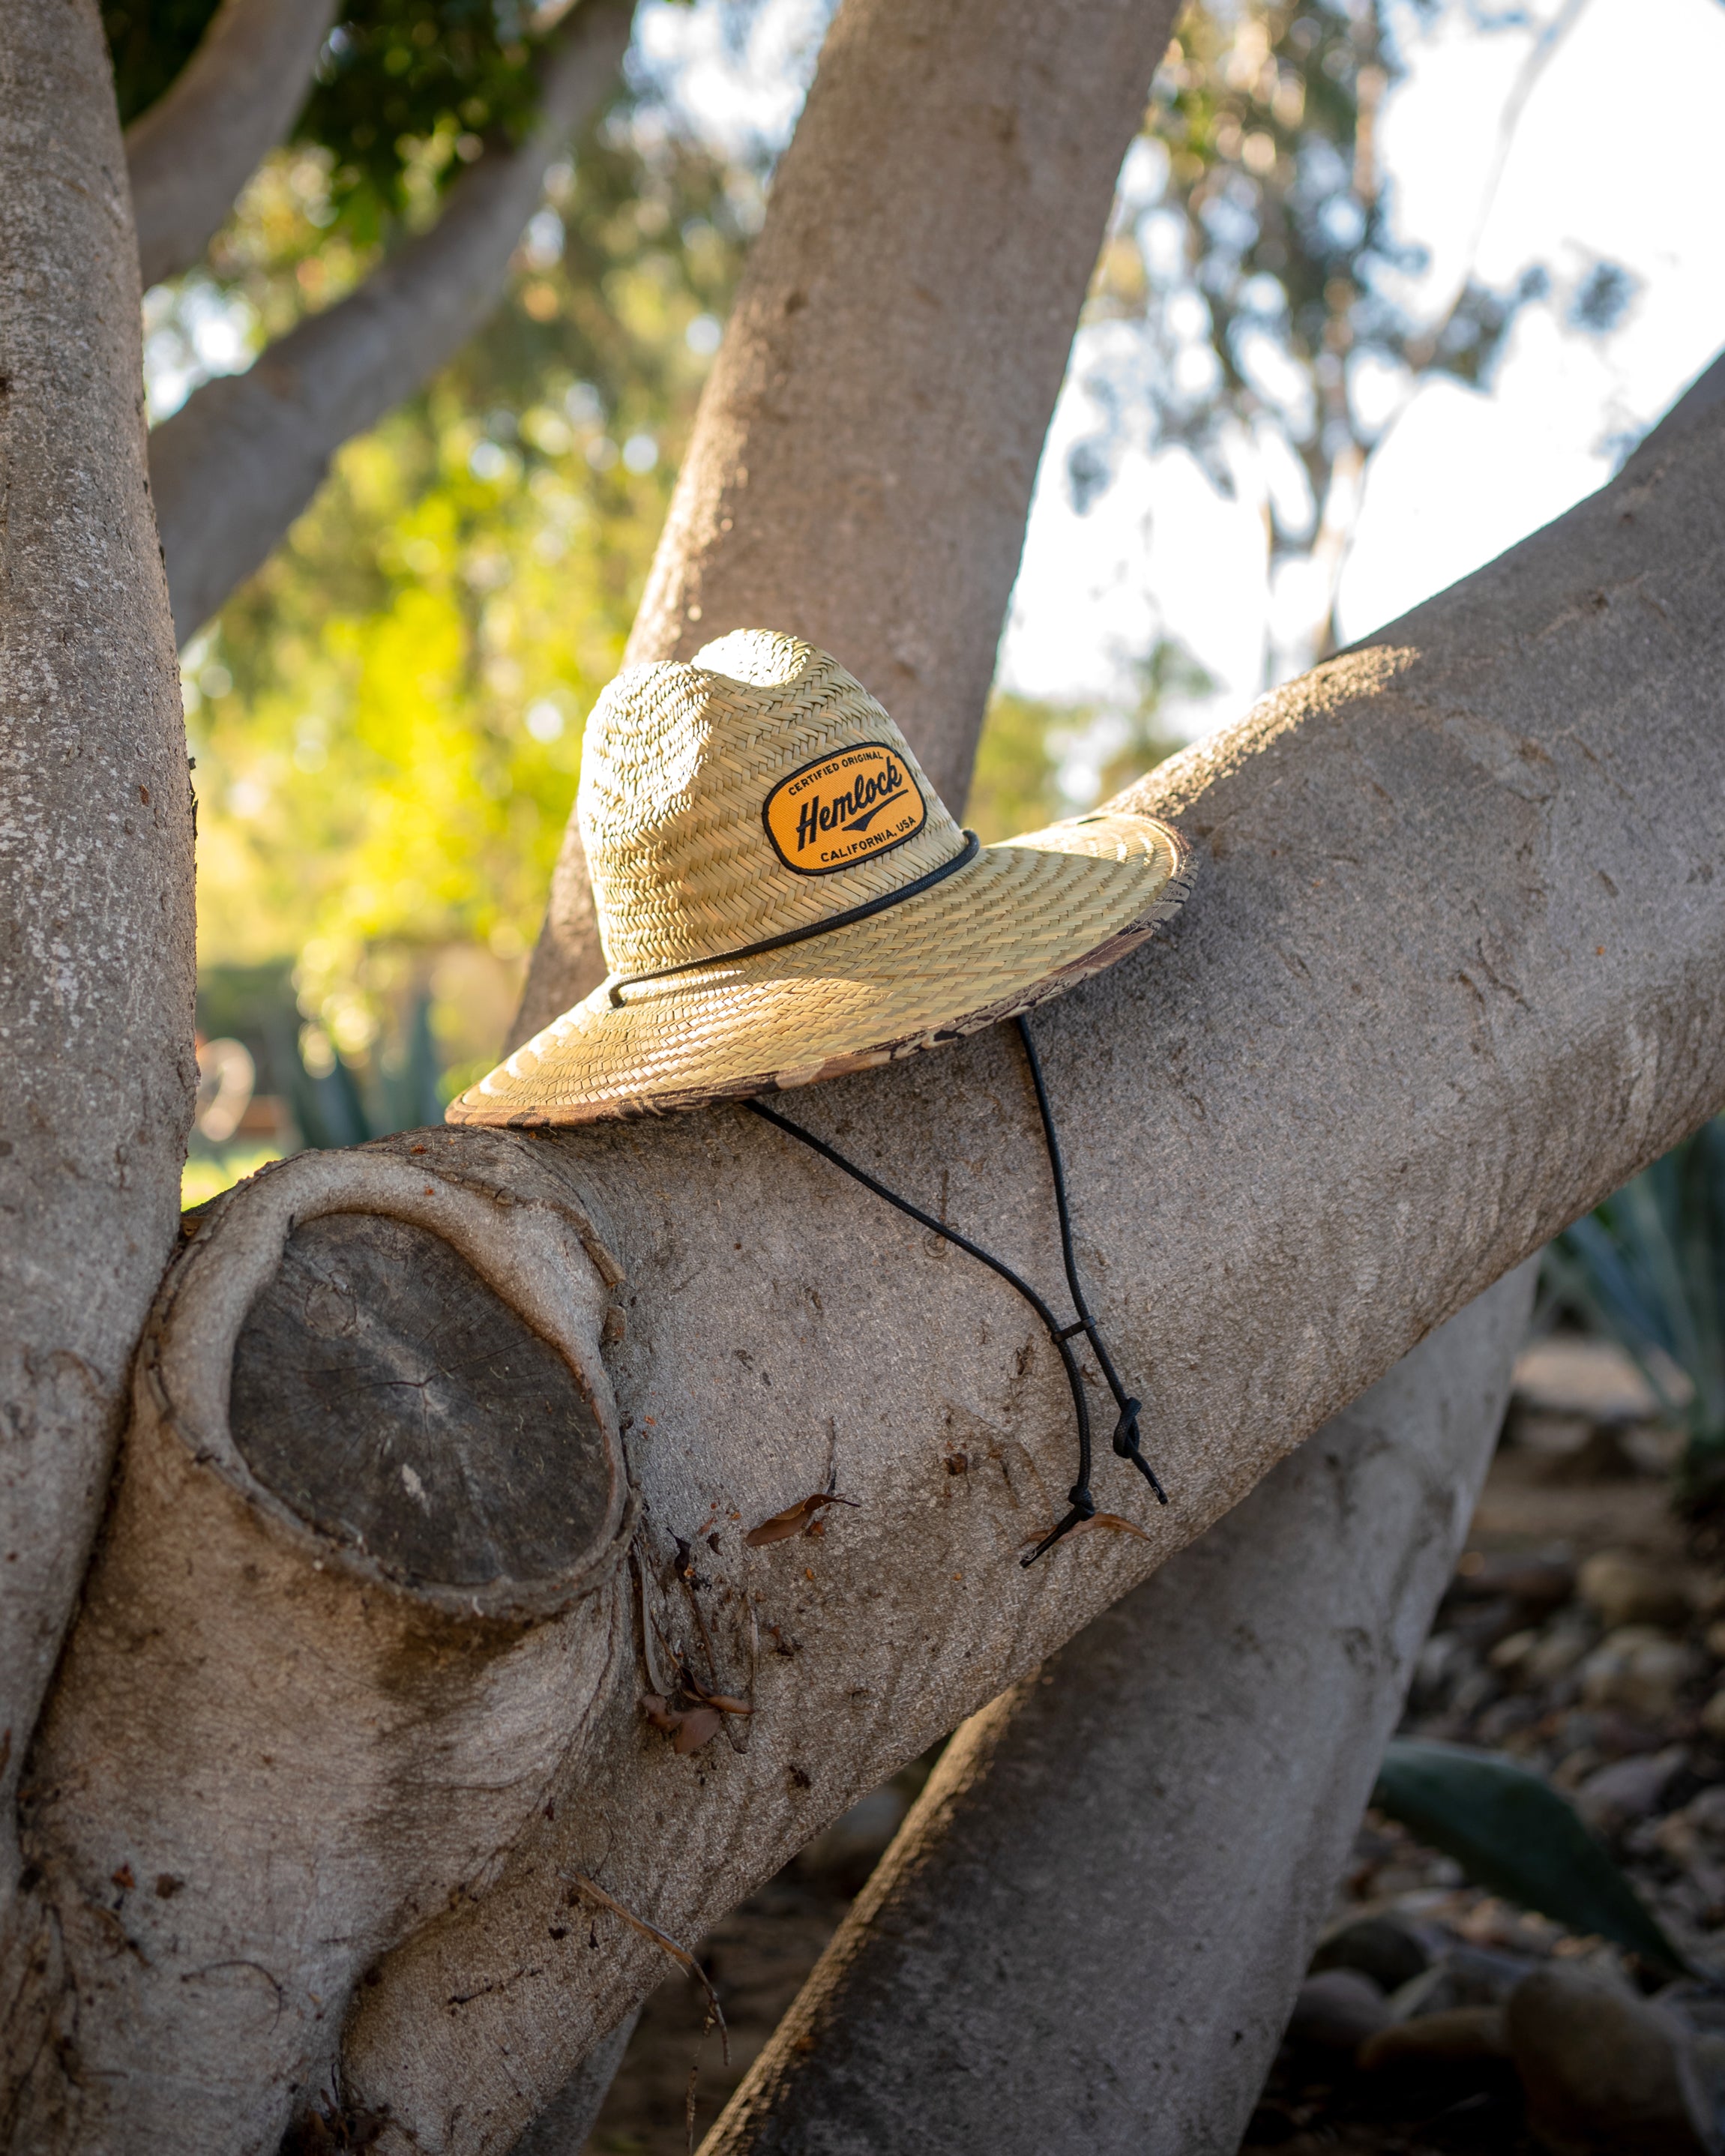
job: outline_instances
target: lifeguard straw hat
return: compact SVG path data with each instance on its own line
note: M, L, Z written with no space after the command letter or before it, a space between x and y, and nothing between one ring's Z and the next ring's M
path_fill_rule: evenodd
M1188 848L1176 833L1145 815L1088 815L988 847L956 825L884 708L835 660L794 636L747 629L707 644L691 663L657 663L625 670L601 696L587 727L578 806L609 978L449 1106L451 1122L537 1127L664 1112L803 1085L944 1044L1029 1009L1114 963L1143 941L1186 897Z

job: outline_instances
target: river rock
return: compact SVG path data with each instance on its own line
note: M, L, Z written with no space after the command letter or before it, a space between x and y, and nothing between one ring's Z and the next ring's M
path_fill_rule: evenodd
M1604 1551L1588 1558L1579 1568L1576 1583L1580 1599L1595 1612L1608 1629L1635 1625L1668 1625L1682 1624L1690 1614L1690 1599L1683 1578L1669 1567L1624 1551Z
M1581 1665L1582 1697L1588 1705L1597 1707L1615 1707L1651 1722L1661 1721L1674 1712L1681 1690L1698 1669L1698 1659L1690 1647L1648 1625L1625 1625L1611 1630Z
M1503 2008L1493 2005L1453 2008L1396 2023L1369 2038L1361 2049L1358 2062L1363 2071L1377 2071L1407 2066L1505 2059L1509 2054Z
M1530 1974L1513 1992L1504 2007L1505 2036L1524 2091L1528 2128L1552 2156L1719 2156L1694 2062L1692 2035L1676 2015L1586 1972L1554 1964Z
M1312 1958L1310 1973L1315 1975L1332 1969L1350 1969L1365 1976L1387 1995L1425 1973L1431 1958L1419 1938L1404 1925L1386 1915L1363 1917L1339 1926L1324 1937Z
M1389 2004L1377 1985L1353 1969L1335 1968L1307 1978L1300 1989L1286 2032L1287 2041L1296 2045L1353 2057L1365 2041L1388 2025L1391 2017Z
M1574 1792L1575 1807L1588 1825L1602 1835L1614 1835L1652 1815L1673 1779L1687 1763L1686 1748L1675 1745L1654 1754L1629 1757L1599 1768L1584 1779Z

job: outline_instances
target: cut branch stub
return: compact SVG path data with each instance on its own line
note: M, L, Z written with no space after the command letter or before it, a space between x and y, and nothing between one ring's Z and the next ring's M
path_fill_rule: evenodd
M236 1445L256 1477L322 1532L364 1548L391 1576L473 1590L499 1580L555 1579L608 1534L619 1491L611 1440L577 1371L492 1288L459 1251L428 1229L398 1218L351 1213L321 1217L295 1228L275 1275L248 1315L234 1350L230 1423Z
M525 1618L553 1614L617 1549L627 1491L614 1399L598 1347L612 1290L622 1275L588 1217L527 1147L500 1162L497 1183L473 1180L483 1156L444 1132L429 1132L354 1152L305 1155L272 1168L217 1204L169 1278L145 1350L154 1393L203 1458L221 1466L261 1507L367 1579L383 1578L458 1614Z
M344 2001L372 1960L434 1910L480 1887L544 1794L605 1677L619 1609L611 1589L628 1531L628 1484L600 1341L619 1270L545 1147L426 1132L349 1154L300 1156L232 1192L208 1211L167 1278L141 1350L117 1492L61 1689L30 1763L25 1845L59 1923L60 1958L43 1971L43 2015L78 2041L44 2046L19 2106L48 2145L273 2148L300 2089L322 2082Z

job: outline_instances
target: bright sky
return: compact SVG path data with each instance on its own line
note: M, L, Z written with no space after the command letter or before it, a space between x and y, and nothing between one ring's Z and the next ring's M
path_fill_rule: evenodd
M1343 634L1366 634L1538 527L1609 476L1624 449L1725 342L1725 234L1716 137L1680 90L1725 80L1725 8L1717 0L1536 0L1522 28L1481 28L1481 14L1516 23L1519 11L1472 0L1441 0L1427 15L1401 8L1408 71L1384 107L1378 141L1399 235L1429 250L1430 267L1408 293L1440 311L1475 247L1478 277L1499 290L1538 264L1552 279L1551 296L1522 311L1486 394L1435 380L1417 393L1373 459L1339 595ZM1115 480L1081 517L1067 495L1065 452L1097 424L1082 379L1102 340L1134 334L1116 323L1081 333L1044 460L999 670L1009 685L1053 699L1108 698L1161 630L1185 644L1219 685L1213 698L1171 718L1193 733L1235 716L1264 687L1270 631L1285 646L1301 613L1297 588L1271 594L1266 573L1261 467L1243 444L1234 459L1236 498L1224 501L1183 451L1127 450ZM645 0L629 64L689 124L739 156L768 161L789 138L834 0L767 0L751 11L716 0ZM204 375L246 363L247 324L229 305L195 289L177 301L179 328L146 340L152 409L165 413ZM1577 287L1599 262L1619 264L1634 281L1631 304L1612 331L1591 336L1566 319ZM1563 32L1526 100L1494 188L1504 112L1536 40L1554 24ZM146 301L148 327L170 299L162 292Z
M1553 298L1522 313L1486 395L1434 382L1419 392L1368 468L1365 501L1340 588L1343 634L1362 636L1491 558L1609 478L1624 449L1725 343L1725 234L1716 137L1684 116L1677 85L1717 80L1725 72L1725 9L1714 0L1585 0L1527 100L1481 238L1477 274L1499 288L1538 262L1553 275ZM1236 716L1260 689L1270 607L1257 475L1240 459L1238 501L1223 502L1183 452L1130 455L1117 484L1081 519L1065 496L1063 449L1095 424L1081 387L1086 339L1081 337L1040 479L1000 670L1012 686L1050 696L1108 692L1122 657L1143 649L1158 624L1184 641L1222 685L1211 705L1185 717L1192 732ZM1425 288L1441 293L1461 273L1486 191L1505 103L1532 40L1531 32L1481 32L1453 0L1408 52L1411 71L1384 106L1381 142L1400 234L1431 250ZM1634 300L1617 329L1600 338L1568 330L1564 315L1580 280L1602 259L1620 264L1636 280Z
M1474 249L1476 275L1499 290L1538 264L1551 276L1551 295L1519 316L1486 394L1435 381L1417 392L1368 467L1364 501L1339 589L1343 634L1362 636L1491 558L1608 479L1625 449L1725 342L1725 239L1717 145L1709 126L1685 116L1678 86L1725 79L1725 8L1716 0L1534 0L1526 27L1487 29L1478 0L1445 0L1425 21L1402 9L1408 71L1384 106L1378 142L1399 236L1426 248L1430 263L1408 296L1441 308ZM999 670L1008 685L1050 698L1108 697L1161 629L1183 640L1219 684L1214 698L1172 718L1194 733L1236 716L1263 689L1272 613L1262 518L1263 475L1248 449L1235 455L1236 499L1222 500L1184 451L1127 451L1114 481L1082 517L1072 507L1065 478L1065 451L1098 424L1081 382L1098 339L1132 334L1114 324L1081 334L1044 460ZM638 52L687 117L735 147L778 148L793 125L828 10L821 0L768 0L746 38L728 38L716 0L687 9L659 3L645 10ZM1580 282L1602 260L1620 265L1634 280L1633 300L1614 331L1594 336L1568 326L1567 312ZM1538 38L1555 24L1560 31L1524 102L1493 187L1506 109ZM1299 613L1299 592L1283 594L1282 633Z

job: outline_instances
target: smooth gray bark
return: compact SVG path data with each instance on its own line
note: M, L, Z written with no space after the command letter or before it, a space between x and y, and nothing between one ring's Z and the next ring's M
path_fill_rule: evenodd
M582 2156L621 2061L639 2015L632 2011L588 2056L516 2144L511 2156Z
M530 137L517 148L490 147L453 188L437 224L390 257L345 300L308 319L268 348L245 373L209 381L150 436L150 463L177 635L183 643L264 561L316 490L336 449L431 377L480 326L502 294L513 249L542 196L547 169L609 93L629 38L633 0L585 0L547 44L540 110Z
M1160 1512L1108 1461L1097 1494L1142 1528L1078 1535L1028 1573L1017 1557L1060 1510L1073 1442L1060 1378L1015 1296L737 1109L532 1139L437 1132L356 1154L343 1210L393 1212L403 1163L426 1221L485 1194L501 1250L539 1219L588 1219L626 1275L616 1324L567 1354L593 1398L612 1391L640 1516L625 1563L507 1646L495 1634L511 1583L468 1583L470 1621L424 1580L389 1580L350 1527L303 1521L282 1488L256 1498L285 1540L248 1572L239 1526L215 1533L236 1483L223 1421L232 1333L187 1339L178 1378L204 1401L208 1435L147 1399L45 1732L31 1845L85 1978L50 1996L48 2015L76 2015L80 2132L20 2145L126 2151L181 2132L208 2156L252 2149L335 2070L357 2110L387 2114L383 2151L507 2149L663 1971L664 1951L587 1894L583 1880L671 1938L691 1942L844 1806L1019 1677L1235 1504L1275 1462L1461 1307L1725 1097L1725 425L1715 424L1358 650L1330 662L1133 790L1206 846L1211 865L1172 946L1129 959L1037 1017L1099 1322L1152 1406L1152 1442L1174 1502ZM795 1112L1050 1284L1060 1270L1034 1109L1011 1036L999 1031L798 1096ZM754 1712L682 1754L641 1708L683 1669ZM492 1657L511 1704L495 1774L473 1773L475 1658ZM754 1548L744 1532L835 1481L849 1497L818 1536ZM170 1902L126 1902L141 1955L111 1952L116 1852L137 1877L183 1876ZM199 1265L277 1217L270 1177L227 1199ZM421 1425L415 1388L394 1387L370 1443L410 1463ZM239 1822L294 1823L280 1895L258 1897L258 1852ZM508 1301L542 1335L556 1329L543 1268L521 1267ZM367 1712L311 1712L316 1640ZM66 2053L42 2051L30 2116L50 2116ZM462 1628L405 1666L377 1642L433 1637L434 1623ZM202 1943L243 1935L249 1985ZM454 1322L429 1282L418 1337Z
M11 1815L19 1768L99 1518L132 1348L175 1234L180 1169L193 1100L191 811L178 683L145 473L137 268L121 144L105 44L93 0L12 0L0 13L0 1999L3 1999L8 1913L18 1868Z
M1725 401L1725 352L1721 353L1692 382L1637 446L1630 462L1658 457L1665 453L1678 435Z
M1280 1465L1226 1519L957 1732L911 1815L778 2031L703 2145L703 2156L1233 2156L1274 2055L1435 1607L1461 1547L1500 1424L1535 1285L1532 1264L1502 1280Z
M832 652L888 706L948 804L963 804L1045 435L1125 156L1173 23L1172 0L848 0L829 32L803 116L775 177L771 213L755 247L706 390L627 654L629 663L680 656L737 626L786 629ZM572 816L515 1034L522 1040L578 1000L604 974Z
M1029 1574L1014 1553L1058 1510L1071 1442L1056 1380L1004 1292L730 1111L544 1141L616 1228L611 1243L630 1275L628 1339L610 1355L644 1508L644 1548L668 1638L696 1636L669 1552L711 1519L721 1540L698 1594L721 1679L755 1686L746 1748L679 1759L639 1722L627 1681L562 1770L556 1810L503 1859L495 1885L402 1947L359 1994L344 2054L356 2099L391 2107L404 2148L505 2148L660 1973L658 1953L615 1924L589 1923L561 1958L542 1945L566 1879L580 1871L671 1936L694 1939L812 1832L1222 1515L1281 1452L1384 1373L1415 1341L1717 1106L1725 1091L1725 630L1712 598L1725 559L1725 426L1686 437L1685 454L1607 490L1461 586L1270 699L1232 732L1173 762L1132 793L1207 843L1214 865L1174 941L1076 992L1039 1020L1078 1194L1081 1256L1121 1363L1150 1386L1174 1508L1138 1513L1151 1543L1096 1532ZM913 1192L932 1193L1039 1278L1059 1277L1022 1077L1006 1039L987 1035L949 1052L821 1089L796 1111ZM748 1553L732 1537L829 1479L861 1500L820 1541Z
M161 98L132 123L125 134L142 281L146 287L180 273L198 260L264 155L285 136L308 94L314 67L335 10L334 0L223 0L189 63Z

